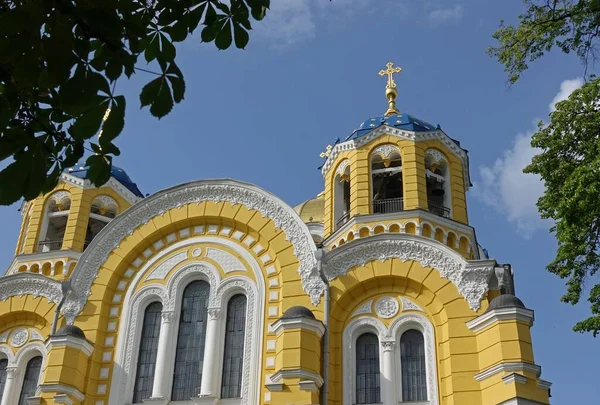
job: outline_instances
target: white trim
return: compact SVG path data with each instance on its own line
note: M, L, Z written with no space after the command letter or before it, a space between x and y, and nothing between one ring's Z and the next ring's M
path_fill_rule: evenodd
M62 335L52 335L46 342L46 347L48 351L52 350L55 347L64 347L64 346L80 350L88 357L90 357L94 349L93 345L88 342L85 338L79 338L74 336Z
M301 329L308 330L313 332L320 338L322 337L325 331L325 328L322 322L314 319L304 318L291 318L287 319L280 319L275 322L272 327L275 334L278 335L286 330L297 329Z
M502 379L505 384L506 385L518 383L521 384L526 384L527 382L527 377L523 375L514 372L509 374L502 377Z
M71 395L79 401L85 401L85 396L82 392L75 388L69 385L61 384L42 384L38 386L36 393L37 396L37 392L56 392Z
M56 394L58 395L54 395L53 399L55 404L59 404L74 405L74 401L69 397L65 394Z
M526 323L531 327L534 321L534 311L529 309L517 307L509 307L505 308L501 308L489 310L483 314L466 323L467 327L474 332L477 333L495 323L499 321L510 320L518 320Z
M118 333L109 404L116 405L131 403L135 381L135 373L144 313L143 308L154 300L160 300L163 304L163 311L174 313L169 341L176 342L178 330L182 294L185 287L194 280L204 280L210 284L209 309L220 309L225 315L229 298L236 293L243 293L247 298L246 335L241 392L242 396L241 405L259 405L259 389L262 337L264 326L265 281L259 264L247 248L229 239L213 236L197 236L180 241L163 249L148 261L136 274L125 295ZM197 246L203 243L217 244L230 248L248 264L254 273L257 283L246 277L238 276L221 279L218 271L212 264L199 260L185 265L175 271L170 277L166 287L156 282L146 286L138 292L133 293L145 275L152 272L155 264L175 250L189 246ZM220 394L220 381L222 373L222 356L226 316L222 316L218 326L220 330L218 341L218 376L215 380ZM170 379L164 382L168 387L166 396L170 398L171 392L176 345L172 343L167 356L169 369L164 372Z
M108 187L112 189L118 193L121 197L127 201L132 205L139 201L143 199L143 198L136 195L128 189L122 184L112 176L107 180L109 181L100 187ZM90 180L80 178L67 172L61 173L60 180L69 184L74 185L82 189L95 189L99 187L92 184Z
M441 129L424 132L410 131L397 128L384 124L356 138L336 144L332 149L321 169L321 174L325 177L334 164L338 155L342 152L356 149L380 137L387 135L416 142L425 141L436 139L441 140L444 145L447 149L461 160L463 167L465 190L468 190L470 186L470 177L468 167L468 160L467 153L459 146L447 135Z
M325 275L330 281L344 275L354 267L363 266L368 262L377 260L382 261L395 258L405 261L413 260L418 262L424 267L430 267L439 271L440 277L448 279L456 286L458 293L462 295L473 311L478 310L483 297L488 290L495 264L495 260L477 260L467 261L457 252L435 240L411 234L388 234L375 235L367 238L357 240L326 253L323 259L323 270Z
M475 380L482 381L491 377L499 373L504 372L524 371L534 373L538 378L541 374L541 367L535 364L522 362L502 362L490 367L479 373L474 376Z
M541 389L548 390L551 388L552 384L552 383L546 380L540 379L538 378L537 386Z
M41 269L46 261L50 261L53 268L57 262L62 262L66 272L68 269L65 268L71 263L69 262L79 260L82 253L71 250L54 250L56 251L43 252L39 252L31 254L20 254L14 257L5 275L18 274L18 270L21 265L27 265L28 270L33 264L37 264Z
M296 369L283 369L276 372L269 377L273 383L278 383L283 382L284 379L298 378L315 383L317 387L321 387L324 381L321 375L301 368Z
M293 209L278 198L262 189L248 183L230 180L206 180L183 184L161 191L133 206L110 222L83 253L71 276L72 291L62 309L68 323L72 323L77 315L83 310L93 282L96 278L102 265L114 249L137 228L167 211L184 205L209 201L241 204L249 209L259 211L263 217L271 219L276 227L282 229L293 248L299 263L298 271L301 277L303 288L311 298L314 305L318 305L326 287L317 270L317 261L315 257L316 247L308 228Z
M516 397L500 403L497 405L546 405L543 403L526 399L520 397Z
M18 350L12 361L9 360L7 367L13 367L17 370L15 379L12 385L12 392L7 392L7 386L4 393L7 397L7 403L10 404L16 403L21 391L28 362L33 358L37 356L42 356L42 361L40 373L38 380L38 385L46 366L48 352L44 344L37 342L30 342ZM3 403L5 403L3 397Z

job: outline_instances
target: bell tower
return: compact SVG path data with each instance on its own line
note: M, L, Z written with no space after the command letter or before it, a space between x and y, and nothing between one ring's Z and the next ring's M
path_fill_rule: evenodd
M400 112L396 105L398 92L394 76L403 70L390 62L378 74L387 78L385 94L389 106L383 115L368 119L342 141L328 147L321 155L325 160L321 168L325 183L324 192L324 218L323 233L326 248L333 249L350 241L376 234L389 232L411 233L435 239L458 251L467 259L480 258L474 231L468 223L466 192L470 186L467 151L462 148L459 142L447 135L439 125L433 125L412 115Z

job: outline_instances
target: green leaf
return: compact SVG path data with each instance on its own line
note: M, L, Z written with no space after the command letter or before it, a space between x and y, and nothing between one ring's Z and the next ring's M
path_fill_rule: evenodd
M172 109L174 104L172 94L167 82L163 78L159 92L156 98L150 107L150 111L152 115L160 119L168 114Z
M180 103L184 98L185 90L185 83L183 79L176 77L171 76L167 76L173 90L173 96L174 100L176 103Z
M22 195L23 190L27 177L27 172L29 164L29 154L21 155L21 158L10 164L1 171L0 172L0 205L8 205L17 201Z
M143 107L147 105L151 105L157 97L160 91L163 79L164 78L160 77L153 80L144 86L140 94L140 98L141 106Z
M149 41L147 46L146 46L144 55L146 60L148 63L155 59L160 52L159 45L160 38L158 33L154 32L149 35Z
M166 35L162 34L160 35L161 41L161 55L164 59L164 60L168 62L172 62L175 58L176 54L176 50L174 46L169 40Z
M188 34L188 27L190 24L190 13L186 13L183 17L176 22L168 31L171 37L172 41L176 42L180 42L185 40Z
M230 23L228 19L222 27L218 33L215 39L215 44L219 50L224 50L230 47L232 40L232 35Z
M89 139L98 133L103 118L108 107L108 102L103 102L90 108L83 114L80 117L76 118L74 124L69 129L69 133L74 139L79 140Z
M214 41L218 32L218 28L214 25L207 25L201 32L201 38L202 42L208 43Z
M249 39L249 36L247 31L242 27L238 24L234 23L233 25L234 29L234 34L236 47L239 49L244 49L248 43Z
M124 96L118 96L112 100L110 108L110 113L107 118L102 127L102 135L99 139L100 145L105 153L108 153L107 148L116 137L123 131L124 124L126 101Z

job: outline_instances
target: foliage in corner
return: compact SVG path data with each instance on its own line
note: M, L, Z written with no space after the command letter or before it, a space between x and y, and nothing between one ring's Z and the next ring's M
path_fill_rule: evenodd
M203 42L213 42L220 51L229 48L233 41L238 49L246 48L252 19L259 21L263 19L270 4L270 0L27 0L5 0L0 3L0 160L5 168L0 171L0 204L8 205L22 198L28 200L53 189L64 169L73 165L84 156L85 148L94 152L87 160L90 180L98 187L110 179L112 157L120 154L113 141L124 130L126 98L115 93L117 80L124 76L129 77L138 71L153 72L138 66L139 58L160 68L155 78L143 87L140 96L141 107L148 106L152 115L160 119L171 111L174 104L183 101L185 93L184 77L176 63L176 49L173 43L182 41L202 26L200 37ZM90 139L101 131L97 144Z
M567 292L562 298L563 302L574 304L578 303L586 286L586 282L592 280L600 268L600 162L600 79L594 79L580 89L574 91L568 99L556 104L556 109L551 115L551 123L546 126L540 123L538 131L533 135L532 146L541 150L540 154L534 156L530 165L525 168L525 172L539 174L545 183L546 191L538 202L538 208L543 218L551 218L556 222L552 229L558 241L557 257L548 265L548 270L562 278L567 280ZM576 324L574 330L581 332L593 332L595 337L600 331L600 283L592 286L588 300L591 305L592 316Z
M600 267L600 154L600 80L591 76L581 89L574 91L568 99L557 104L547 126L541 123L532 138L532 147L542 150L523 171L540 175L545 184L545 192L538 202L538 209L543 218L553 219L555 225L551 229L557 238L558 246L556 257L548 266L548 271L568 280L566 293L562 298L563 302L577 304L588 289L591 316L575 325L574 330L580 332L591 332L596 337L600 331L600 284L596 284ZM555 47L566 54L575 53L583 63L587 75L588 68L597 60L597 49L600 32L600 0L524 0L526 10L519 18L518 26L502 25L493 35L499 45L488 48L488 54L496 58L504 66L511 84L517 82L530 63L541 58Z

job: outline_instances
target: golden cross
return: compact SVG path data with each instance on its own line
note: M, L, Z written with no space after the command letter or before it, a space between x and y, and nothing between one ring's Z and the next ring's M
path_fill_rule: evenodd
M393 79L393 74L401 72L402 68L398 67L393 68L393 62L389 62L386 64L387 68L386 70L381 70L379 73L380 76L385 76L387 73L388 77L387 88L396 88L396 85Z
M320 157L323 158L327 157L331 154L332 148L332 146L331 145L327 145L326 150L324 152L320 153Z

